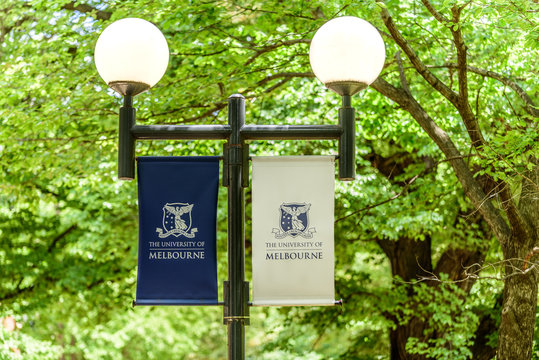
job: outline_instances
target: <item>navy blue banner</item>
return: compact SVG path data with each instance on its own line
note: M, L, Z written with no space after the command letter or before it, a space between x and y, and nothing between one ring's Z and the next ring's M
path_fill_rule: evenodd
M218 300L216 252L216 222L217 196L219 181L219 157L138 157L139 217L139 243L136 305L207 305L216 304Z

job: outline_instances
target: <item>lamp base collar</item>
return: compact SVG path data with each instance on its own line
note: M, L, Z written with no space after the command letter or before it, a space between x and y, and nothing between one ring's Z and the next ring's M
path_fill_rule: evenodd
M134 96L150 89L151 86L147 84L139 82L123 81L113 81L108 83L108 86L115 90L117 92L124 96L128 95L129 96Z
M337 81L333 82L328 82L324 85L331 90L342 96L348 95L349 96L353 95L369 86L368 84L359 82L349 81Z

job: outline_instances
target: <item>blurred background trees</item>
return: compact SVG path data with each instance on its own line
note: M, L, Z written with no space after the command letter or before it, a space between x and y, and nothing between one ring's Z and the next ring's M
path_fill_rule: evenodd
M140 17L153 22L165 33L171 53L169 69L157 87L135 98L139 124L199 124L226 123L226 98L235 92L245 95L248 124L335 124L340 99L314 80L308 61L308 45L316 29L333 17L351 14L368 20L380 30L386 43L387 61L379 80L353 100L357 116L357 180L337 183L335 248L337 296L344 299L343 308L253 308L251 324L247 330L247 352L250 359L492 359L499 347L498 359L539 357L533 332L536 319L537 287L535 248L539 245L537 64L538 54L537 2L526 0L498 1L288 1L93 1L7 0L0 5L0 313L0 359L221 359L226 357L226 333L220 308L130 307L135 289L138 227L136 183L116 180L117 114L121 101L100 79L93 63L93 48L100 32L112 21L126 17ZM136 155L220 155L222 143L206 141L138 142ZM334 154L336 143L329 141L262 141L250 143L251 155ZM220 188L218 242L219 281L226 280L226 190ZM247 190L247 266L250 270L250 194Z

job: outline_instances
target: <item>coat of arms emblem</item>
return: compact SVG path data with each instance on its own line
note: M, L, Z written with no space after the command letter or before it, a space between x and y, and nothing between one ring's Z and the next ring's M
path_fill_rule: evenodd
M290 235L293 238L300 236L304 238L311 238L316 231L314 227L309 228L309 212L311 204L303 203L284 203L280 205L279 212L279 228L273 228L272 233L275 234L275 238L280 239Z
M163 207L163 218L162 222L163 228L156 228L159 238L165 238L171 235L176 236L174 237L184 236L188 238L195 238L195 233L199 230L196 228L192 228L192 221L191 214L194 204L182 203L166 203Z

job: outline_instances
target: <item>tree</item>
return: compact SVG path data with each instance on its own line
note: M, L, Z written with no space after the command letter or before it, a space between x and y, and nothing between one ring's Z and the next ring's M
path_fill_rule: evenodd
M437 93L454 107L469 136L470 155L478 156L478 160L466 161L462 150L458 149L453 139L435 121L426 109L416 100L407 84L405 73L401 70L401 88L397 88L383 79L378 79L375 89L397 103L411 115L438 146L450 163L466 195L500 243L507 263L499 338L498 359L530 359L535 322L534 317L537 305L537 275L535 270L528 271L527 262L538 244L539 217L537 197L537 133L536 129L537 107L514 81L491 70L487 71L471 66L468 57L474 39L465 37L471 29L465 20L465 11L469 3L460 4L456 3L439 10L429 1L422 1L425 8L445 31L445 38L435 36L433 40L449 45L454 49L449 64L430 64L454 70L457 84L455 90L448 84L452 82L453 70L446 74L434 74L419 57L420 46L415 50L396 25L387 8L382 5L382 19L393 40L407 57L413 71L419 74L430 90ZM481 111L479 89L475 101L475 113L471 106L473 99L470 94L472 74L476 74L509 84L521 98L521 109L514 109L510 99L506 110L495 111L494 116L511 117L516 124L495 128L496 132L492 134L483 122L493 118ZM527 23L527 14L518 7L527 5L519 3L513 17ZM511 185L516 183L522 186L519 204L515 200L516 195L511 192ZM487 52L475 51L474 64L480 64ZM518 145L502 151L499 143ZM525 35L523 39L516 39L517 43L531 44ZM499 209L494 204L493 197L499 198ZM516 128L522 129L526 132L515 134ZM507 21L495 18L490 21ZM519 158L512 157L511 152Z

